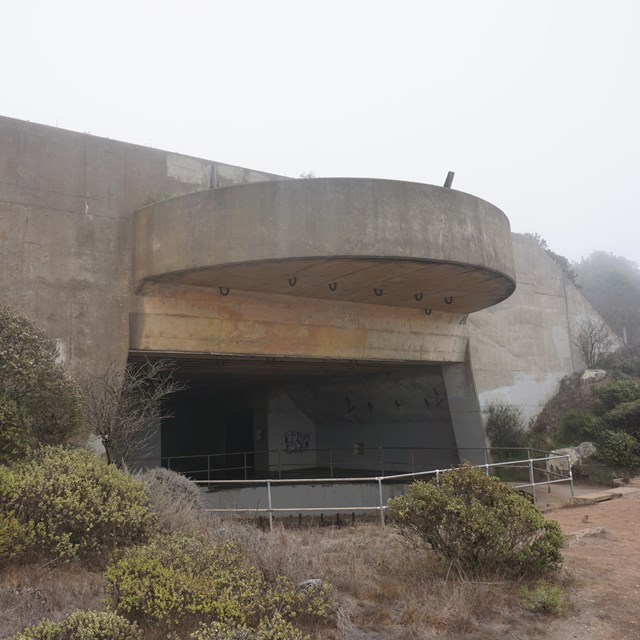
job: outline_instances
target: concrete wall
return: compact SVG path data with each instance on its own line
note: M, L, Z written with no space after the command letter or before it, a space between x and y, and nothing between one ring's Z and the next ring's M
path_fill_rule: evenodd
M481 405L493 402L503 402L522 408L525 418L536 415L555 391L560 380L565 376L584 367L574 346L580 322L587 317L599 318L598 314L545 251L532 239L524 235L513 234L513 246L516 269L517 290L512 297L493 307L470 315L467 322L469 337L469 350L474 379Z
M318 446L317 463L320 467L339 469L359 469L381 472L408 472L417 469L424 469L458 460L447 395L440 367L421 367L414 373L394 373L311 381L287 386L287 393L315 425ZM361 445L362 453L355 453Z
M312 468L317 466L316 451L317 447L316 426L313 422L297 405L293 400L283 389L276 387L268 387L268 437L269 447L271 451L269 461L271 469L283 468L282 470ZM280 450L280 454L276 453L273 449Z
M72 369L98 368L110 360L124 362L129 348L128 313L132 287L133 211L150 203L171 197L221 186L273 179L273 175L172 153L8 118L0 116L0 299L33 318L52 337L58 340Z
M138 350L417 362L446 364L441 385L449 400L448 416L430 416L440 426L431 433L425 426L425 417L322 424L304 409L316 427L316 444L381 446L428 442L477 446L483 441L474 386L481 404L496 400L522 406L526 416L538 413L563 376L582 366L573 347L580 319L597 315L542 249L524 236L513 235L517 293L495 307L466 316L440 299L446 310L425 315L422 308L403 308L348 300L338 302L249 291L222 296L214 288L183 283L149 282L134 296L134 212L139 209L139 230L138 281L160 273L260 257L274 269L279 257L353 254L368 259L382 246L383 257L451 261L451 283L458 282L459 262L480 266L483 275L495 273L498 290L514 275L507 219L494 206L468 194L421 185L385 181L353 180L284 181L266 187L248 183L278 180L278 176L26 122L0 117L0 300L33 317L59 345L72 370L101 368L109 361L124 362L130 347ZM170 251L179 223L194 244ZM474 296L476 270L464 274L464 292ZM222 227L226 231L214 256L208 243ZM424 402L423 387L411 389L411 402ZM357 203L358 211L346 211L340 202ZM252 229L257 213L264 210L261 226ZM164 243L165 253L154 250L154 238ZM376 267L383 276L389 264ZM300 397L290 396L303 409ZM368 284L367 295L376 301Z

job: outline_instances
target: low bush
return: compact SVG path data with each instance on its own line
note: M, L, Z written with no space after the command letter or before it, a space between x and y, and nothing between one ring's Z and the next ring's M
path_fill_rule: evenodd
M0 395L0 464L9 464L23 457L26 453L28 449L28 435L30 428L30 422L26 412L13 401L6 397Z
M473 467L465 465L457 469L441 474L438 482L414 482L405 495L389 500L389 510L394 523L406 540L413 546L425 546L432 549L462 574L502 573L516 575L541 574L557 568L562 562L561 550L563 539L558 522L546 520L535 506L509 486Z
M609 465L623 469L629 472L636 468L640 467L640 443L631 435L625 432L620 431L606 430L601 435L597 444L597 455L599 459Z
M118 615L111 612L97 611L76 611L57 623L50 621L45 621L27 629L14 636L14 640L142 640L142 632L135 624Z
M28 417L28 441L31 446L64 444L70 442L82 431L81 396L78 386L67 374L62 364L58 361L55 343L45 335L27 318L0 304L0 395L14 401Z
M189 640L310 640L309 636L304 634L301 630L281 615L276 614L271 618L261 620L256 629L244 626L238 627L229 626L216 622L207 625L203 625L189 636Z
M577 445L585 441L590 441L594 439L600 427L600 420L594 415L588 411L582 409L578 409L565 414L561 419L557 435L557 439L560 444L566 446Z
M521 409L510 404L492 403L485 407L484 414L485 430L491 446L493 458L498 461L524 457L519 449L527 447L527 432Z
M640 377L640 344L632 347L627 346L608 356L603 363L603 367L608 371L615 374Z
M624 403L628 403L640 400L640 384L631 380L619 380L605 385L593 387L593 394L597 401L597 409L600 414L607 413L619 405Z
M143 485L91 453L83 450L70 450L60 447L45 447L36 451L24 462L6 469L0 489L0 510L8 517L13 517L31 533L33 544L26 550L47 557L58 557L65 560L77 557L100 561L114 549L146 541L153 528L154 517Z
M250 564L240 548L231 542L216 542L204 535L188 534L175 534L158 538L150 543L127 550L120 559L110 564L105 571L109 607L118 613L132 620L169 632L179 627L182 635L202 624L208 624L206 633L222 633L222 629L237 631L246 627L260 634L270 619L282 619L286 621L325 622L331 610L330 585L324 582L319 586L299 587L282 576L270 584L258 569ZM256 635L256 639L271 636Z
M564 591L560 586L552 584L542 579L533 589L524 588L523 592L526 606L532 612L539 613L559 615L567 611L568 605L567 597Z
M109 565L105 571L109 604L114 610L130 619L140 621L148 625L169 629L180 624L190 626L210 619L239 626L258 615L263 586L261 574L248 563L238 547L228 543L214 544L203 536L175 534L169 537L156 539L149 544L128 549L120 560Z
M18 521L18 520L12 512L5 513L0 510L0 567L8 562L18 557L34 543L34 532L32 528ZM2 483L2 476L0 473L0 483Z
M640 399L635 401L625 402L618 405L603 416L603 421L610 430L623 431L637 438L640 438Z
M484 410L486 432L492 446L497 447L526 447L526 426L522 414L522 410L514 405L498 403L491 403L486 406Z

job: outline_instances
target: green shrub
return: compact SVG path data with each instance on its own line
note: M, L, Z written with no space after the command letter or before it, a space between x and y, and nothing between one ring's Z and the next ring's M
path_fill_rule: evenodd
M29 528L33 536L31 551L40 555L65 559L77 557L99 560L114 549L146 541L155 522L143 485L86 450L68 450L61 447L45 447L33 452L27 461L4 470L0 494L0 507L5 514L13 514L22 525Z
M566 595L564 591L560 586L554 585L542 579L535 588L531 589L526 588L522 590L525 598L525 603L528 609L536 613L552 614L559 615L563 613L567 610L568 604Z
M258 614L260 598L264 589L263 579L258 570L250 565L238 547L230 543L215 544L202 536L175 534L128 550L120 560L108 566L105 573L110 606L117 612L133 620L139 620L149 625L169 628L180 624L193 625L210 619L239 626Z
M18 520L12 512L6 513L0 511L0 566L18 557L34 543L34 533L32 528L18 521Z
M512 405L497 403L491 403L484 408L485 421L485 430L491 446L497 450L493 452L494 459L499 460L517 459L521 457L523 452L503 450L506 449L517 449L527 447L527 437L526 428L522 414L522 410Z
M172 534L126 551L120 559L110 564L105 571L109 606L129 619L167 631L180 627L182 634L198 625L207 624L198 632L204 637L236 638L235 633L239 639L249 629L258 634L250 638L293 638L298 636L259 635L266 633L269 620L283 620L282 629L289 629L283 622L325 622L331 610L330 585L324 582L319 586L299 587L281 575L271 584L258 569L250 564L239 546L229 542L214 542L211 538L194 534Z
M601 415L609 411L621 404L640 400L640 384L630 380L619 380L606 385L593 387L593 394L597 400L597 407Z
M77 611L65 617L61 622L44 621L23 631L15 636L13 640L142 640L142 631L134 624L112 612L94 611Z
M635 401L625 402L618 405L603 416L603 421L610 429L618 431L623 431L637 438L640 438L640 399Z
M640 344L633 347L627 346L608 356L603 363L603 368L611 372L629 376L640 377Z
M465 465L457 469L441 474L438 483L414 482L405 495L389 500L389 510L394 523L408 542L414 546L429 546L462 574L498 573L513 574L541 574L558 567L562 561L561 551L563 539L558 523L546 520L535 506L509 486L473 467Z
M189 640L256 640L256 630L245 626L237 626L225 624L216 621L209 624L201 624L198 629L189 635Z
M296 585L284 576L277 576L275 580L264 594L261 605L264 614L269 618L281 616L289 620L302 620L308 622L322 622L328 619L332 609L331 598L331 585L323 580L319 585L309 584Z
M6 397L0 395L0 464L8 464L21 458L25 455L28 449L29 439L30 422L24 410L13 401Z
M82 430L81 408L79 388L66 373L63 366L58 362L55 344L29 320L6 307L0 306L0 395L17 403L29 418L29 440L32 445L53 445L67 443Z
M640 444L634 437L627 433L620 431L607 430L602 433L597 445L597 456L604 462L613 466L630 471L640 466Z
M189 640L310 640L308 635L303 634L301 630L283 616L276 614L271 618L263 618L255 629L249 628L245 626L239 627L228 626L217 622L202 626L189 636Z
M588 411L580 409L576 409L564 415L560 422L557 438L560 444L569 446L579 444L585 441L592 440L596 435L600 427L600 422L598 418Z

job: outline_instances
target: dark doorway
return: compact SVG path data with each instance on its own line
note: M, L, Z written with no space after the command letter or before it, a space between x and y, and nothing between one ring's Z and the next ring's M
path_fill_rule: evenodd
M240 408L229 410L225 413L225 430L226 468L236 472L251 469L255 467L254 454L254 408Z

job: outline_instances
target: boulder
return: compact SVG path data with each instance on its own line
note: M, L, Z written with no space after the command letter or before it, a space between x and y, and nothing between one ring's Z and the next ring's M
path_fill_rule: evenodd
M590 442L583 442L575 448L581 462L582 462L596 454L597 449L594 443Z
M600 369L588 369L583 372L580 379L581 383L588 384L604 379L607 375L607 371Z
M573 467L580 464L585 460L592 456L596 452L596 448L594 444L590 442L584 442L575 447L569 447L555 450L550 453L553 455L569 455L569 462L565 459L552 459L549 464L551 471L560 475L568 475L569 469L569 464Z

